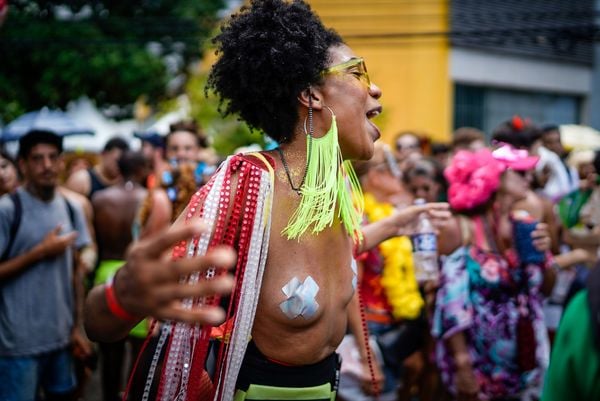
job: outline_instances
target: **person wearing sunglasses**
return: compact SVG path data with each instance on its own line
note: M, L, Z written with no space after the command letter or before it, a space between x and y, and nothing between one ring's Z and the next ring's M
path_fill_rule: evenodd
M423 212L446 214L447 205L428 205L409 209L373 226L361 227L361 191L350 160L369 160L380 132L372 119L381 113L381 90L370 80L364 61L332 30L326 29L307 3L299 0L253 0L225 22L214 40L219 57L211 70L206 89L219 95L224 114L236 114L252 128L262 131L280 144L275 150L230 156L205 186L194 196L174 227L204 220L206 232L175 244L169 269L147 269L146 265L156 266L156 249L148 255L132 255L113 279L114 297L105 299L99 289L88 302L96 323L92 335L117 338L141 317L151 315L165 320L154 357L164 368L151 367L147 383L157 382L160 399L239 400L293 399L318 400L335 398L339 362L335 351L348 327L349 308L359 305L356 295L357 271L353 256L392 236ZM220 246L234 247L237 257L234 289L224 297L205 297L205 286L221 275L219 269L209 265L207 273L190 273L187 263ZM361 359L366 376L377 376L369 351L362 340ZM351 318L350 326L365 338L360 319ZM220 319L204 314L221 305ZM122 318L111 316L115 310Z

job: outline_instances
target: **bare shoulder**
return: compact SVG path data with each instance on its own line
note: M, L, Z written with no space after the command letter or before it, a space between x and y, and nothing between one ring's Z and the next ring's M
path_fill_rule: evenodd
M86 215L91 214L93 209L92 204L88 198L81 194L72 190L65 186L59 186L58 188L60 193L68 200L80 206Z
M171 203L167 193L164 189L160 188L154 188L156 189L152 190L151 195L153 203L153 207L155 207L166 208L171 209Z
M80 194L85 195L89 194L91 186L91 179L89 174L87 170L82 169L77 171L70 175L65 184L66 187L71 190Z
M150 209L148 215L141 232L141 239L161 231L170 226L173 212L172 209L172 205L165 190L161 188L155 188L149 195L151 203Z
M513 209L517 210L524 210L526 211L537 220L543 220L545 209L544 202L542 197L531 190L529 190L526 195L525 199L518 201L514 204Z
M438 245L438 250L440 255L449 255L462 245L465 239L461 227L461 216L453 215L443 226L439 228Z

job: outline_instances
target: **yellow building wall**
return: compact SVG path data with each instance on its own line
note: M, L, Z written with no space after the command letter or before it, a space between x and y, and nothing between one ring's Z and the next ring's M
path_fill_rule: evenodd
M382 89L383 95L381 101L384 111L377 121L382 130L383 140L390 143L398 132L409 130L419 132L435 141L449 142L451 135L451 109L452 89L449 73L449 41L444 33L449 31L449 0L308 0L312 7L320 16L326 26L334 28L353 49L355 53L365 58L372 81Z

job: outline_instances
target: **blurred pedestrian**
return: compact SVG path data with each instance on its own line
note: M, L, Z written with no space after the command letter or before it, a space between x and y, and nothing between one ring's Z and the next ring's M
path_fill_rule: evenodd
M416 162L403 172L403 180L406 187L411 192L415 199L421 198L428 202L435 202L446 201L446 196L447 184L443 174L443 169L435 160L425 158Z
M411 242L409 236L398 236L383 242L376 247L362 254L358 259L358 286L369 332L373 337L380 351L375 354L380 357L374 361L377 373L383 372L380 400L395 400L403 387L403 399L407 399L414 380L419 374L423 364L419 353L426 329L426 324L421 313L424 305L414 273ZM365 217L368 223L373 223L397 213L393 203L398 192L402 190L400 182L394 175L390 166L395 160L386 157L386 145L376 142L373 157L367 162L356 162L356 171L361 183L365 198ZM364 374L370 369L352 369L352 354L358 354L362 348L355 346L361 341L360 330L353 329L353 339L345 339L340 349L342 353L342 366L339 396L348 401L366 401L376 399L368 390L371 378ZM360 325L360 319L350 316L350 326L355 321ZM361 354L360 363L366 363L368 358Z
M452 146L445 143L437 142L433 142L431 145L431 157L438 163L442 170L448 165L452 152Z
M153 233L159 232L169 226L180 214L198 188L201 179L198 175L198 153L203 143L198 132L198 127L194 122L182 121L171 125L170 131L165 138L165 157L167 161L166 169L162 171L158 185L151 189L142 207L140 214L141 231L140 236L144 237Z
M477 151L486 147L485 138L485 133L479 129L471 127L460 127L454 131L453 135L452 144L452 149L454 153L463 150Z
M79 170L75 171L67 180L66 187L91 199L95 192L117 183L122 179L118 170L117 161L123 152L129 149L128 143L123 139L119 137L113 137L107 141L100 156L100 163L91 168Z
M127 248L139 234L139 225L136 221L140 207L148 192L143 187L149 173L149 164L141 153L127 151L121 155L118 161L119 172L123 179L123 183L117 184L96 192L92 198L95 220L94 224L97 235L99 251L99 265L95 275L94 285L104 284L112 278L118 269L123 265ZM128 360L133 364L148 333L147 321L145 320L132 330L127 338L114 343L100 343L101 361L101 376L103 396L104 401L117 401L121 399L121 393L124 389L122 381L126 352L126 345L130 351Z
M141 140L141 154L147 159L150 164L151 171L148 177L145 185L147 189L152 189L159 185L163 172L168 170L168 165L165 156L165 138L161 135L155 132L149 132L145 133L136 133L135 136Z
M404 169L409 164L415 160L422 158L429 150L429 141L418 134L411 131L402 131L395 136L394 143L394 148L397 161L401 169Z
M577 294L569 304L561 321L552 351L549 369L546 376L542 401L560 401L564 400L577 401L600 400L600 262L592 269L585 289Z
M548 175L547 182L541 191L554 202L558 202L564 196L578 189L579 181L577 171L573 168L568 166L566 162L568 153L562 144L559 127L555 125L548 125L541 128L541 141L543 146L538 149L539 154L542 160L542 165L548 168ZM552 152L549 155L547 151Z
M520 210L525 210L536 220L547 224L552 243L551 249L553 254L559 254L559 242L560 223L556 217L554 209L554 204L546 197L534 191L537 178L536 172L539 166L536 163L536 168L531 170L521 172L528 184L528 190L525 198L516 202L514 208ZM541 135L541 130L527 119L524 119L519 116L514 116L513 118L502 123L493 130L492 137L492 143L497 147L506 144L510 145L516 149L520 149L525 150L531 153L535 142ZM547 162L539 157L538 164Z
M539 158L528 156L526 151L505 146L496 150L458 151L444 173L449 183L448 199L456 215L454 224L446 226L440 234L440 252L449 255L444 259L439 289L436 298L432 333L437 339L436 359L445 386L457 400L500 400L518 398L538 391L549 358L549 344L543 317L541 289L545 281L552 283L555 274L546 261L544 252L549 251L550 239L544 223L534 223L527 226L527 231L515 231L515 216L511 214L514 203L527 195L528 183L518 172L533 169ZM527 250L517 253L517 244Z
M57 191L58 177L62 168L62 138L49 131L31 131L20 138L18 163L25 182L14 194L0 197L0 250L2 254L0 271L0 400L37 400L39 390L50 400L70 400L76 387L73 356L84 358L91 353L91 347L81 330L82 283L77 280L75 269L78 250L90 242L82 213L78 206L69 202Z
M15 162L9 154L3 150L0 153L0 196L7 193L11 193L16 189L19 184L19 178L17 166Z

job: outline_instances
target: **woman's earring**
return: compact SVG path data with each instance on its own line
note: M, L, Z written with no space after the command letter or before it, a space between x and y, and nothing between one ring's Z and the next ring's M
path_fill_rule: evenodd
M304 123L304 128L305 134L310 136L313 137L314 135L313 116L312 99L312 95L309 91L309 97L308 118L308 123L309 127L307 133L306 124L306 117Z

